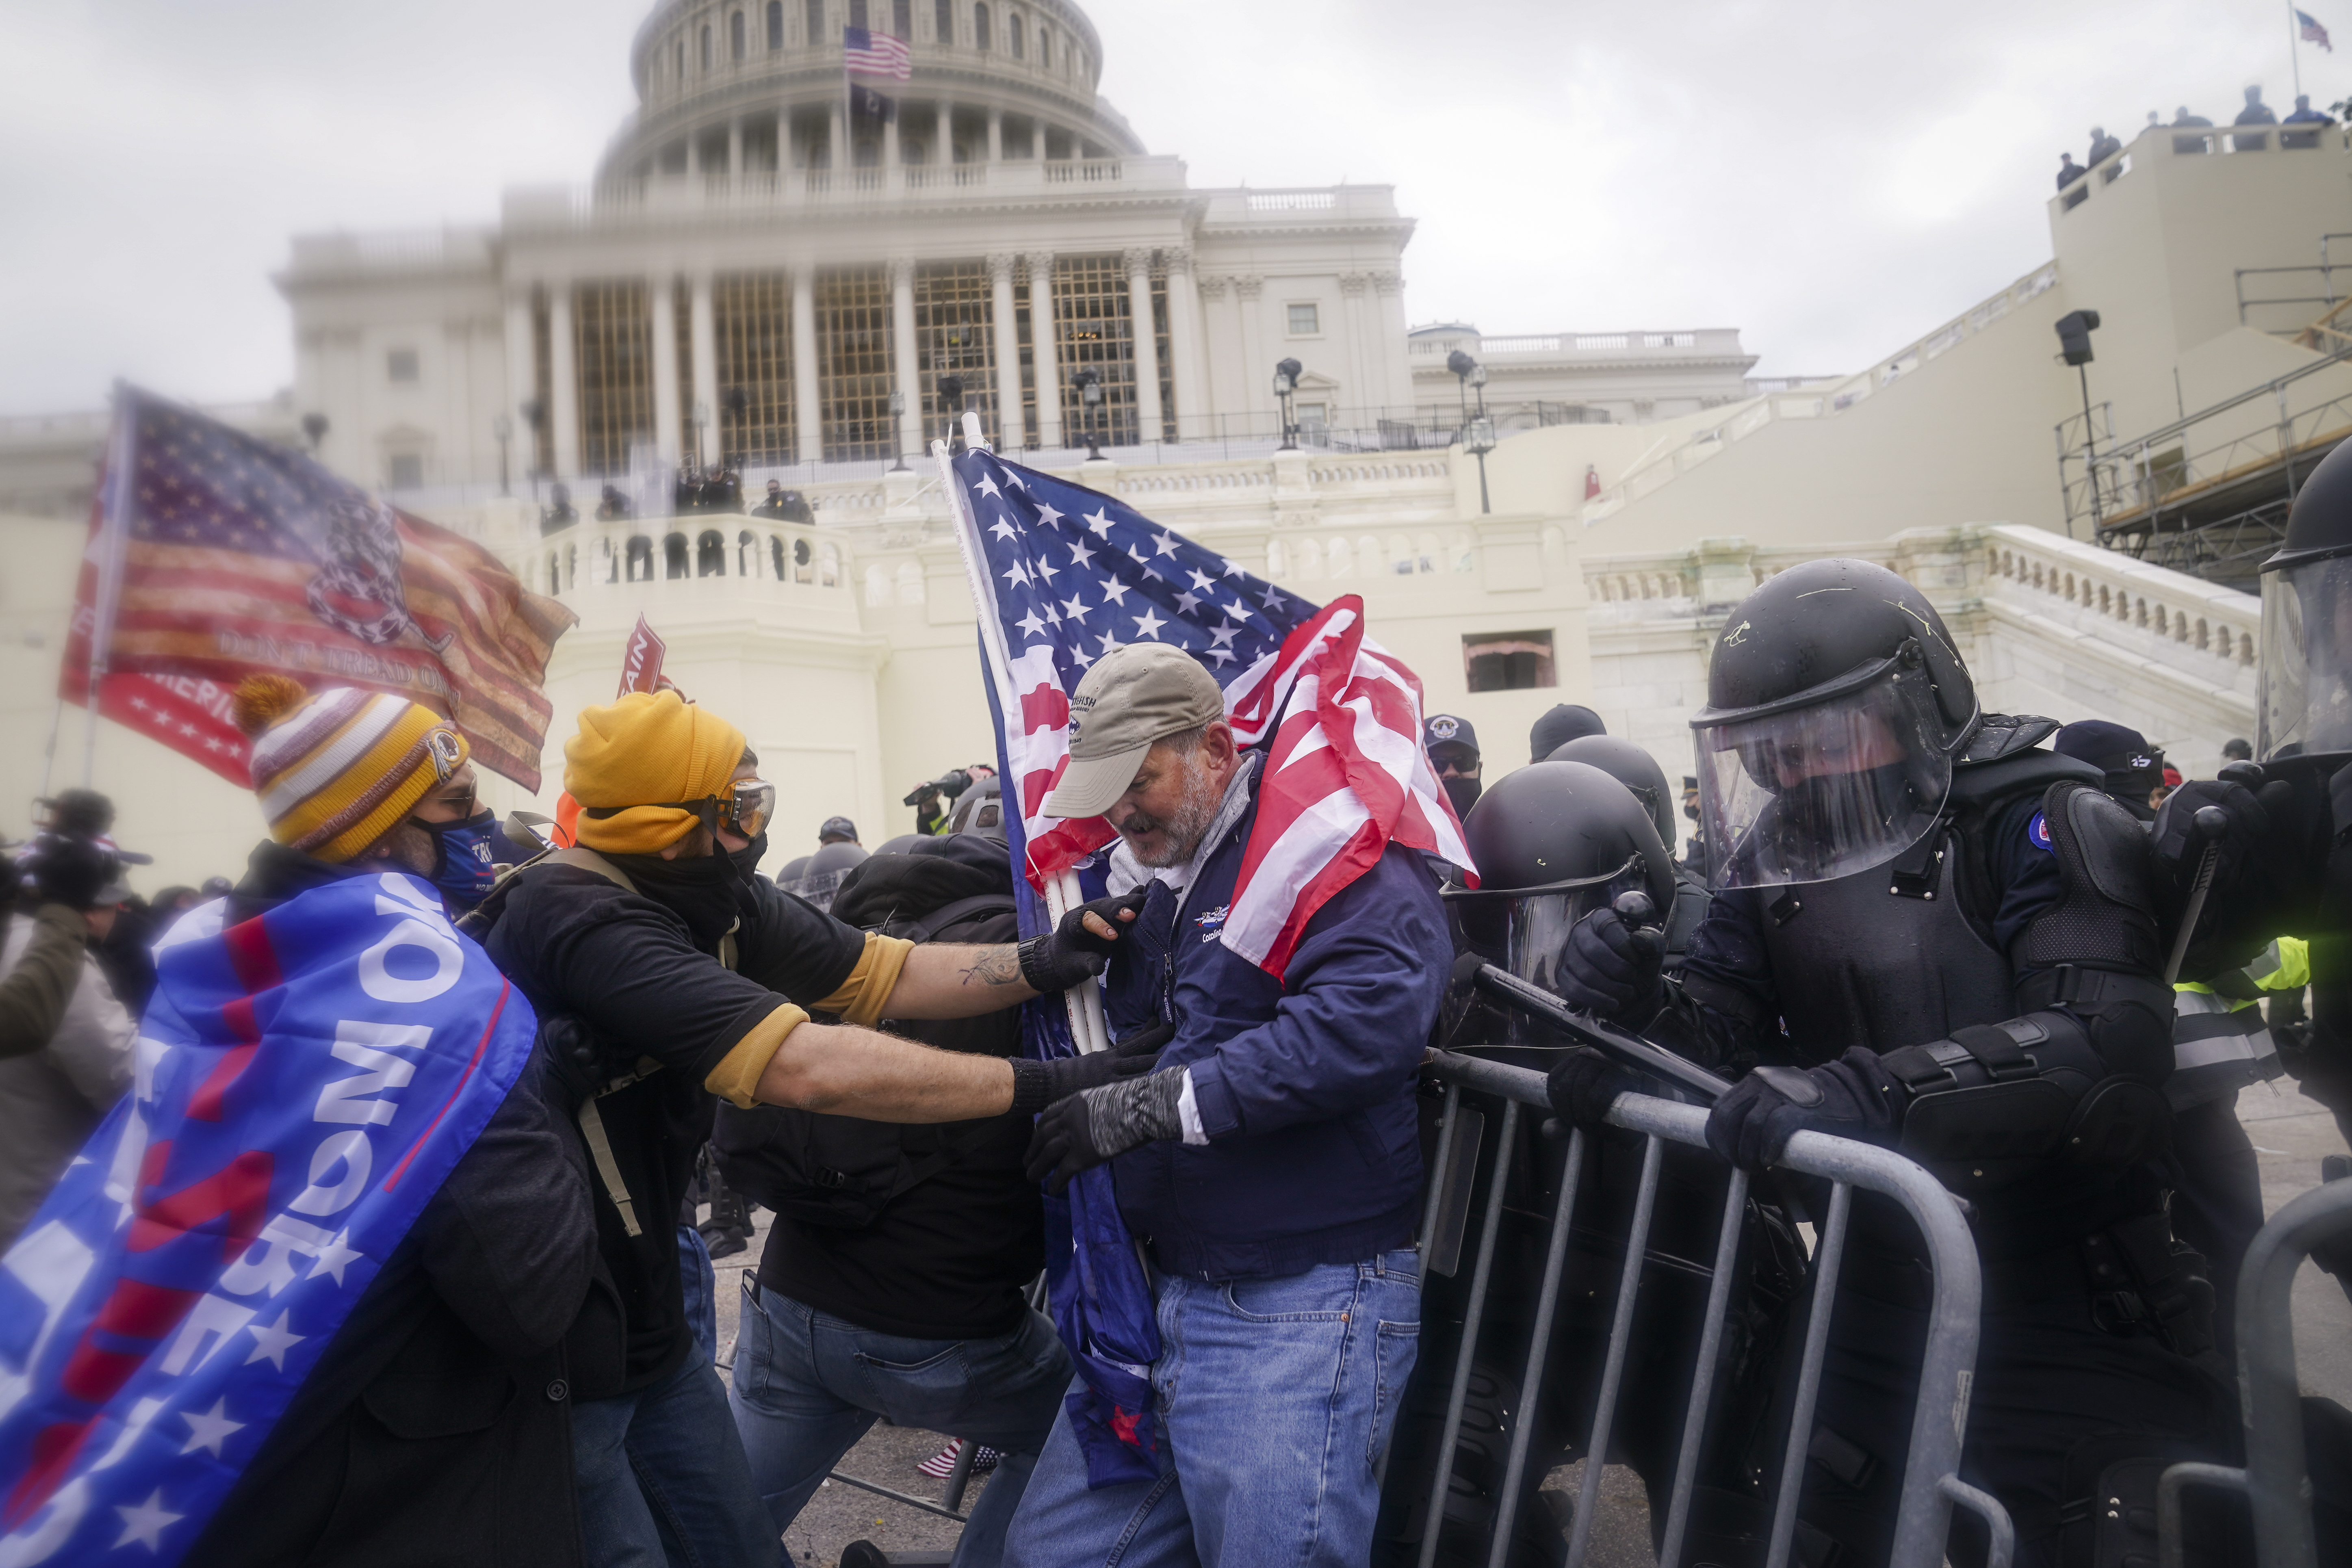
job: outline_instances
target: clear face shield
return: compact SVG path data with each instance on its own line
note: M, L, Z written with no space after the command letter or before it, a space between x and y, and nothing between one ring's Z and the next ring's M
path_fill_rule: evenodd
M2352 554L2308 560L2263 574L2263 615L2257 758L2264 761L2300 755L2352 752Z
M1559 996L1559 972L1570 936L1578 923L1626 891L1648 889L1647 874L1638 853L1622 867L1609 875L1560 883L1543 889L1520 891L1495 895L1500 919L1504 967L1514 976ZM1507 1010L1507 1042L1517 1045L1555 1047L1573 1043L1515 1009Z
M1711 852L1711 885L1717 891L1823 882L1841 878L1891 861L1927 835L1948 792L1951 776L1949 742L1926 669L1897 656L1798 705L1696 728L1702 816Z

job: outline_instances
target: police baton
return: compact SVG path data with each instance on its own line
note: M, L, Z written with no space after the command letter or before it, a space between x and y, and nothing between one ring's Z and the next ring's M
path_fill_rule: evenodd
M1467 953L1454 965L1454 983L1469 983L1488 996L1559 1030L1580 1043L1591 1046L1622 1065L1689 1090L1711 1103L1733 1087L1730 1082L1667 1051L1569 1007L1557 995ZM1617 902L1618 913L1630 923L1641 925L1654 915L1651 901L1641 894L1627 894Z
M2192 836L2209 841L2200 857L2176 938L2164 974L2164 983L2169 988L2177 982L2190 940L2198 924L2217 868L2221 839L2230 827L2227 814L2217 806L2200 807L2191 819Z

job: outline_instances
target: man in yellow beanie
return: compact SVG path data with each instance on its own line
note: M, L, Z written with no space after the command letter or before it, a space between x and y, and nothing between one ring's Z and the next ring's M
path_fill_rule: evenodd
M695 1348L684 1312L673 1224L719 1094L741 1108L762 1103L892 1122L952 1122L1038 1109L1070 1093L1147 1069L1150 1059L1102 1054L1048 1062L943 1051L872 1029L877 1019L971 1018L1068 988L1098 974L1137 899L1104 900L1070 913L1053 933L997 947L925 944L857 931L755 876L775 798L738 728L665 691L584 710L566 747L565 789L580 804L577 848L560 852L507 879L467 924L543 1019L579 1099L579 1123L598 1170L597 1224L613 1296L593 1298L569 1339L582 1532L592 1565L677 1562L777 1563L782 1550L750 1470L719 1377Z

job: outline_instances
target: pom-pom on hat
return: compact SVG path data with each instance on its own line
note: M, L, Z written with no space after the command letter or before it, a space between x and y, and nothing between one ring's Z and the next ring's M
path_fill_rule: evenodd
M430 789L449 778L471 753L467 741L443 716L402 696L335 686L313 694L288 676L264 674L247 677L233 695L233 720L251 739L253 786L275 841L325 862L345 862L398 824Z
M583 847L610 853L655 853L685 837L698 821L694 812L675 806L724 794L745 749L741 731L707 709L687 704L673 691L626 694L613 704L582 710L576 734L565 742L564 789L580 803L577 835Z

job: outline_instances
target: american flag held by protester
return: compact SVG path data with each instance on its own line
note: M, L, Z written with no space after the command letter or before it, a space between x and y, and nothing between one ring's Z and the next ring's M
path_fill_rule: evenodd
M844 66L849 76L906 81L911 78L911 52L906 41L891 35L850 26L844 29Z
M1002 460L982 447L951 459L938 446L943 486L953 498L979 619L986 685L998 732L1009 852L1038 898L1022 899L1022 935L1043 932L1059 909L1102 888L1104 850L1117 836L1105 820L1067 821L1042 816L1042 802L1067 767L1069 698L1087 667L1115 645L1144 639L1192 651L1220 682L1238 745L1267 747L1259 812L1222 940L1277 977L1312 913L1371 864L1391 840L1468 866L1460 829L1420 746L1422 695L1417 678L1364 635L1362 602L1351 595L1319 608L1098 493ZM1045 1196L1047 1270L1055 1322L1087 1385L1066 1403L1094 1489L1155 1478L1158 1437L1148 1374L1160 1349L1152 1297L1106 1166L1080 1172L1062 1197ZM1088 1010L1100 1031L1101 1013L1049 997L1024 1005L1024 1051L1044 1059L1073 1052Z
M559 602L530 592L482 545L392 507L301 454L238 431L132 387L121 388L61 672L61 695L88 706L91 674L99 675L100 711L242 785L249 783L245 738L229 720L230 694L246 674L266 671L394 693L447 713L483 765L535 790L551 706L541 689L554 641L578 619Z

